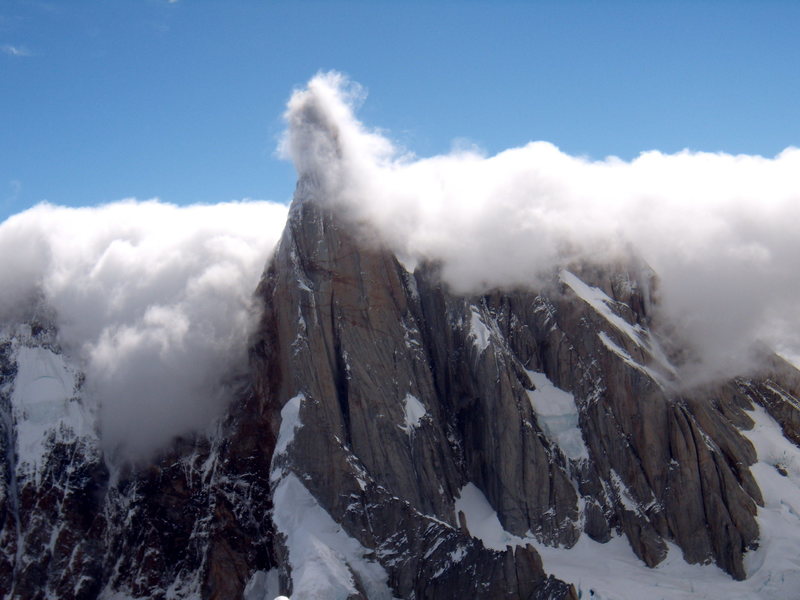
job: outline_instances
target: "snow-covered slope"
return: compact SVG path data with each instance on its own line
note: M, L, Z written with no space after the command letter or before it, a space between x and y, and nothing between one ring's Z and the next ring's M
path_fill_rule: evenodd
M55 329L46 317L36 317L25 323L7 324L0 335L0 361L3 365L0 404L2 423L4 474L0 511L3 516L2 545L2 574L7 587L3 593L15 592L20 597L63 593L82 594L97 586L86 571L91 569L86 558L96 542L89 534L92 516L79 513L93 504L92 496L104 473L94 411L82 396L82 375L58 346ZM49 573L47 578L36 577L40 572Z

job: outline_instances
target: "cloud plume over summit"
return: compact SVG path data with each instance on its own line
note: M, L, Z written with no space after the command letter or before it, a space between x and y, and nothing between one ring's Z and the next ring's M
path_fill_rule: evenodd
M283 146L300 172L320 180L324 195L341 208L375 225L385 241L409 261L425 258L441 261L445 279L456 291L465 292L530 285L537 277L564 262L586 258L606 260L634 250L659 274L662 313L700 355L700 370L709 376L734 373L749 367L752 344L758 340L797 355L800 345L800 277L797 270L800 241L795 229L800 220L800 149L788 148L774 158L687 151L669 155L656 151L645 152L631 162L612 157L601 160L570 156L548 142L534 142L489 157L473 150L419 159L397 148L389 138L358 121L353 108L365 97L362 89L337 72L318 75L291 97L286 116L289 126Z

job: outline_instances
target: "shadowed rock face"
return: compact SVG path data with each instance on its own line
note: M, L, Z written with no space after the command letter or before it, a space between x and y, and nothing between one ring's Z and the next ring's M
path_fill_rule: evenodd
M256 572L270 572L283 593L306 594L310 582L302 561L324 563L347 598L576 598L573 586L547 575L535 547L524 544L498 551L485 547L457 502L468 483L484 494L506 532L541 544L569 548L584 534L600 542L624 534L635 554L650 567L665 559L668 541L678 545L689 563L715 563L736 578L744 578L743 553L760 542L755 510L764 501L750 470L757 453L741 432L754 426L748 412L757 402L779 423L787 439L800 443L800 372L773 355L761 378L743 378L687 391L679 386L668 353L660 348L651 272L633 259L613 265L571 264L533 289L464 296L452 294L440 280L436 264L423 264L410 273L368 229L329 208L312 177L301 179L284 236L255 293L261 315L251 343L249 373L236 380L228 414L208 433L180 441L149 465L109 468L91 411L82 405L82 375L70 366L62 374L81 419L50 414L35 465L26 453L28 418L14 400L24 353L32 349L56 363L61 360L54 327L42 318L0 338L0 598L106 598L118 593L133 597L239 599Z

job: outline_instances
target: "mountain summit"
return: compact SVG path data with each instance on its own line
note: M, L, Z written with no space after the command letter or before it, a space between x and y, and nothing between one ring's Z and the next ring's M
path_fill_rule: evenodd
M0 595L4 598L189 598L269 600L281 593L298 598L581 598L634 598L655 586L667 597L792 597L800 583L790 563L800 537L797 500L800 466L800 373L773 354L760 375L691 388L681 384L678 366L687 354L665 335L657 314L656 275L635 258L610 264L573 261L527 288L474 295L455 293L442 278L437 262L421 262L411 271L361 222L325 201L326 188L308 174L301 177L283 236L255 292L260 316L251 341L249 373L235 379L227 413L205 432L179 439L151 463L121 465L106 457L81 371L59 344L56 318L44 308L18 323L4 323L0 352L0 449L2 456Z

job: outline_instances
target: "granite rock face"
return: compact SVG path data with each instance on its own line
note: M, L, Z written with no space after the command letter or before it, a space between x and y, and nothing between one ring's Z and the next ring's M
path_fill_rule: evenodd
M564 465L558 463L538 430L523 385L524 372L509 369L502 355L483 351L470 329L471 319L478 318L469 299L455 300L417 288L418 283L387 250L360 246L347 227L311 200L294 204L284 238L257 294L264 299L265 311L253 353L255 388L272 416L276 436L282 407L292 398L300 398L297 427L291 441L274 465L273 477L280 481L289 473L295 474L315 499L347 533L371 553L386 572L388 589L402 597L530 597L547 583L534 549L499 552L486 549L459 527L453 500L471 477L482 483L489 494L495 492L509 530L534 531L543 539L570 544L577 538L576 493ZM448 325L435 333L426 314L426 302L450 304L437 313ZM574 592L566 585L550 580L548 597L568 597Z
M791 436L797 432L797 388L777 380L797 383L796 371L784 364L767 380L744 379L699 389L683 389L654 329L653 273L636 261L614 265L570 264L533 290L468 297L450 294L433 265L422 265L411 273L363 227L335 213L321 201L313 177L300 184L283 239L257 292L265 310L253 350L255 386L278 436L282 408L295 398L298 424L273 469L274 482L294 472L321 507L385 569L391 590L401 597L423 596L438 583L409 559L433 530L450 539L470 530L454 509L460 492L470 482L484 494L506 531L547 545L571 547L582 534L604 543L617 534L626 536L635 555L652 567L667 556L667 542L676 543L689 563L715 563L737 580L746 577L742 555L758 545L757 506L764 501L748 467L756 460L755 450L739 430L753 427L747 412L756 402L765 406ZM487 559L462 557L438 574L469 573ZM574 405L552 415L546 403L553 393L565 394ZM443 586L456 597L478 593L462 586ZM486 597L494 597L495 582L480 581ZM533 559L529 578L542 578ZM441 565L442 558L433 551L427 558ZM496 589L509 589L507 580L497 580ZM467 549L469 537L456 543ZM451 597L444 590L431 597Z
M424 263L409 271L366 225L333 208L315 178L303 176L283 236L256 291L259 318L250 345L250 363L233 380L228 413L204 433L180 440L149 463L120 466L106 453L80 371L58 345L53 316L41 311L22 323L3 325L0 347L0 598L189 598L271 600L278 592L300 598L577 598L575 587L546 573L537 547L572 548L583 535L602 543L623 535L644 565L658 566L673 543L690 563L715 564L738 580L747 576L743 556L762 541L756 516L764 500L750 467L759 459L745 432L754 427L750 411L761 405L793 443L800 442L800 373L776 356L768 356L761 375L688 389L679 382L676 367L682 355L660 332L655 275L633 258L613 264L569 263L524 290L498 290L475 296L456 295L443 283L436 264ZM478 494L495 513L509 545L483 538L467 498Z

